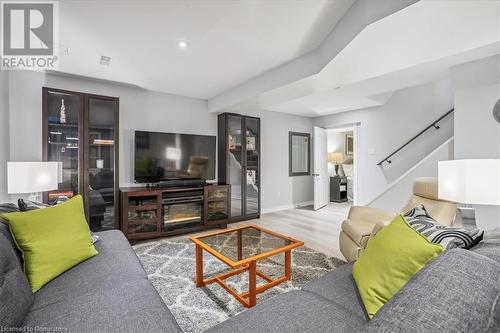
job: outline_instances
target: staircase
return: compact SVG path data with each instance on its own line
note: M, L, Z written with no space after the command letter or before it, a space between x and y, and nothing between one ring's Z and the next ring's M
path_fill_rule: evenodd
M411 168L392 183L378 195L369 202L366 206L374 207L396 212L400 210L405 204L412 192L412 186L414 178L423 177L438 177L438 161L449 160L454 158L454 138L452 137L446 141L423 159L417 164Z
M449 160L454 158L454 136L447 138L444 142L420 159L406 171L404 169L378 194L366 203L366 205L391 211L399 211L405 204L412 191L413 179L420 177L438 177L438 161ZM427 133L431 134L441 128L440 123L454 112L454 108L445 113L413 137L389 154L377 164L383 171L386 167L390 169L394 159L416 151L417 144L423 141L418 139ZM422 149L418 149L418 153L422 154Z

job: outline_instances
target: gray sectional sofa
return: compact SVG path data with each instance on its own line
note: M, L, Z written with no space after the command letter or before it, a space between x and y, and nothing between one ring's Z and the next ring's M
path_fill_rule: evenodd
M337 332L500 332L500 263L484 255L471 251L459 249L446 252L421 271L369 321L359 300L356 287L351 275L352 265L347 263L321 278L306 285L300 290L279 295L208 330L207 333L268 332L305 332L312 333ZM497 257L500 252L498 246L491 257Z
M262 332L484 332L500 332L500 237L496 236L483 241L471 251L458 249L449 251L437 258L421 271L391 300L386 304L372 320L368 321L351 275L352 265L346 264L317 280L310 282L301 289L276 296L208 330L209 333ZM0 327L39 327L71 332L182 332L173 316L150 283L138 259L125 238L118 230L99 233L100 241L96 243L99 254L62 274L33 295L22 271L19 258L6 225L0 223Z
M171 333L182 332L174 318L150 282L137 257L124 236L120 231L107 231L96 234L101 238L95 245L99 254L67 271L46 285L36 293L32 293L27 280L21 268L20 261L6 225L0 221L0 328L18 327L26 331L33 331L88 332L166 332Z

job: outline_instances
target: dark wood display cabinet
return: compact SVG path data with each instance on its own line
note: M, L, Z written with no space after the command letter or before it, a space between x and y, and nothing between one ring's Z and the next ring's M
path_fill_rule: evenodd
M58 189L44 194L44 201L51 204L63 197L71 197L77 194L82 194L84 201L84 208L90 227L93 231L100 231L118 228L119 208L116 201L118 192L118 174L119 98L103 96L43 87L42 91L43 97L43 161L55 161L60 162L60 179Z
M121 223L120 228L129 240L138 240L179 234L203 230L215 226L225 227L229 221L230 199L230 187L226 185L205 185L203 186L160 188L144 188L138 187L120 188Z
M218 179L219 183L225 183L230 185L231 189L231 222L253 219L259 217L261 208L260 197L260 119L258 118L229 113L225 113L218 116Z

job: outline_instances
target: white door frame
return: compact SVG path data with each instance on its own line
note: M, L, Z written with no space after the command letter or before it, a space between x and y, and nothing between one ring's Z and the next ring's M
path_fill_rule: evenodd
M313 169L314 205L314 210L317 210L329 204L329 181L327 155L327 133L326 129L320 127L314 126L313 129Z
M359 151L359 144L360 140L359 140L361 129L361 123L351 123L327 128L325 129L329 130L333 130L352 131L353 133L354 146L353 153L353 170L354 174L353 181L353 205L357 205L359 200L358 197L359 171L358 173L359 167L360 156Z

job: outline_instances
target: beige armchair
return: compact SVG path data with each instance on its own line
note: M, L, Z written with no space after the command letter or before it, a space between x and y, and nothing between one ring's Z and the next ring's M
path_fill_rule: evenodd
M392 213L377 208L354 206L350 210L347 218L342 224L342 230L339 237L340 249L345 258L351 263L357 260L361 252L366 246L370 238L392 220L399 213ZM404 213L410 210L419 204L423 204L431 217L435 219L438 223L449 226L453 225L456 216L457 208L456 203L444 201L438 199L438 187L437 178L425 177L415 179L413 186L412 195L405 206L401 209L400 213Z

